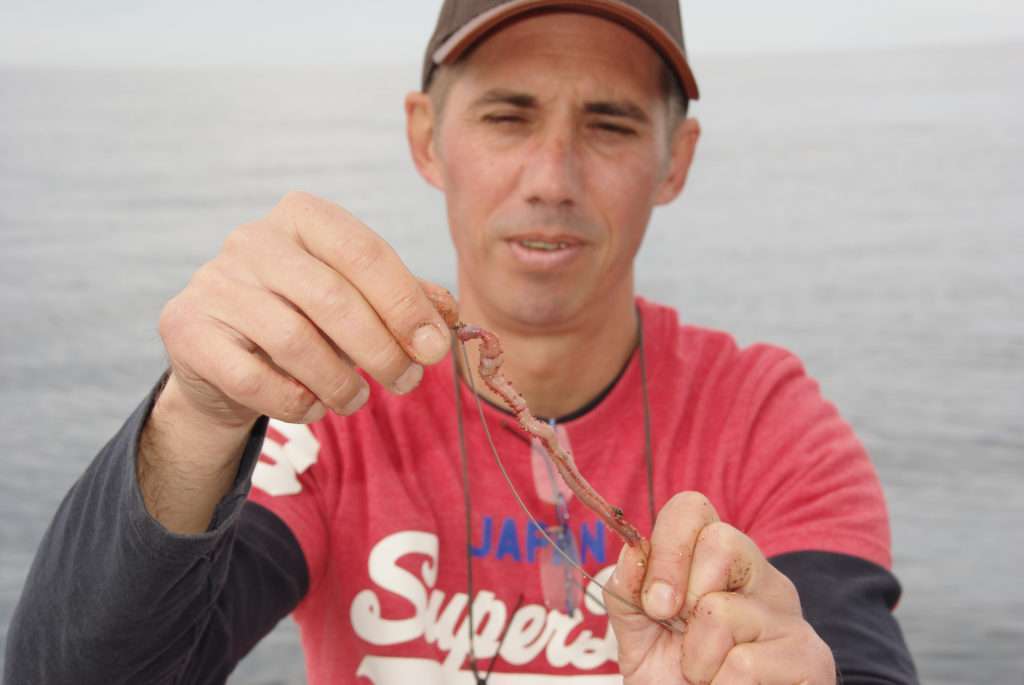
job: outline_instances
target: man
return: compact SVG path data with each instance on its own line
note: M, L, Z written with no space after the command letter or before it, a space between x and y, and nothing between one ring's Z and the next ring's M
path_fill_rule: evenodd
M545 471L547 463L494 403L480 407L511 473L552 538L522 513L493 465L469 388L496 402L469 366L449 354L450 334L420 283L376 234L338 206L302 193L289 194L266 218L239 228L164 311L159 325L171 362L170 373L71 490L42 544L10 635L6 673L9 682L217 682L281 618L293 611L302 628L310 682L482 682L535 682L590 675L590 681L644 683L828 683L913 682L913 667L890 611L900 592L891 573L886 516L876 476L855 437L790 354L763 345L740 351L726 334L679 325L673 312L635 297L632 266L653 207L672 201L685 185L700 131L685 109L698 92L684 54L676 0L446 1L426 57L423 91L406 98L409 146L420 174L445 194L458 267L460 317L496 332L504 343L505 370L536 415L549 417L593 484L650 533L650 545L624 546ZM574 576L554 554L555 544L608 586Z

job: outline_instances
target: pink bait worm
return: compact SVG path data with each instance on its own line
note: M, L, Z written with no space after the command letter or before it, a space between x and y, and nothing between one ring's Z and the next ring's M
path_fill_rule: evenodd
M595 513L629 545L634 546L646 542L637 528L626 519L622 509L612 505L594 489L579 471L571 454L559 445L554 428L533 415L523 397L501 372L503 353L500 341L495 334L478 326L461 322L454 299L448 291L434 286L424 288L433 305L459 340L463 342L480 340L478 373L488 388L502 399L513 413L522 429L539 440L547 451L562 479L583 504Z
M585 506L593 511L631 547L639 547L643 558L642 565L646 565L651 545L625 517L621 508L609 504L579 472L571 455L559 445L553 428L532 415L523 397L500 372L503 350L496 335L480 327L461 322L454 298L447 290L426 282L421 282L424 290L436 309L462 345L463 355L468 366L464 343L471 340L480 340L480 358L477 371L487 386L504 401L513 412L524 431L538 439L547 451L563 480ZM542 535L557 549L569 563L611 597L641 613L639 587L630 590L631 600L614 592L585 571L577 562L569 557L541 530ZM484 422L484 430L496 461L520 505L531 519L536 522L510 480ZM686 620L676 616L672 619L652 619L664 628L679 635L686 631ZM477 397L477 407L483 422L484 416Z

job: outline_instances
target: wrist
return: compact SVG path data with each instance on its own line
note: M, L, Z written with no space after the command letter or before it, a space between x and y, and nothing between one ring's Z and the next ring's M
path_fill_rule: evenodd
M189 396L178 377L173 370L168 373L156 399L145 430L161 435L160 442L175 443L160 446L168 448L158 451L187 457L213 468L237 461L248 436L259 415L251 412L247 416L205 411Z
M141 436L136 463L136 478L148 512L169 531L182 534L202 533L208 529L215 507L229 490L237 475L239 462L256 418L246 422L221 422L198 410L181 391L172 372L159 393Z

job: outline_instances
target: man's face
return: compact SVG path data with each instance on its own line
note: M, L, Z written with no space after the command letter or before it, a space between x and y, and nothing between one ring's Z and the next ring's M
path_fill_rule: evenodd
M633 264L654 205L672 200L682 186L661 81L661 60L646 42L620 25L584 14L542 14L509 25L481 43L465 61L449 90L440 121L436 121L426 177L445 191L451 233L458 255L461 306L507 328L570 327L592 316L602 316L613 303L632 300Z

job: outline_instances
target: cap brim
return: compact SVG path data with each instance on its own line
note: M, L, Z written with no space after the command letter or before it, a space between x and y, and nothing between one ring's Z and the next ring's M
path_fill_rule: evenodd
M680 46L661 26L645 14L630 6L616 0L513 0L480 14L465 24L448 38L437 48L432 57L435 65L451 64L458 60L464 53L486 35L500 25L518 16L541 10L555 10L578 11L605 17L624 25L645 38L669 64L677 76L687 97L691 100L699 99L699 92L696 81Z

